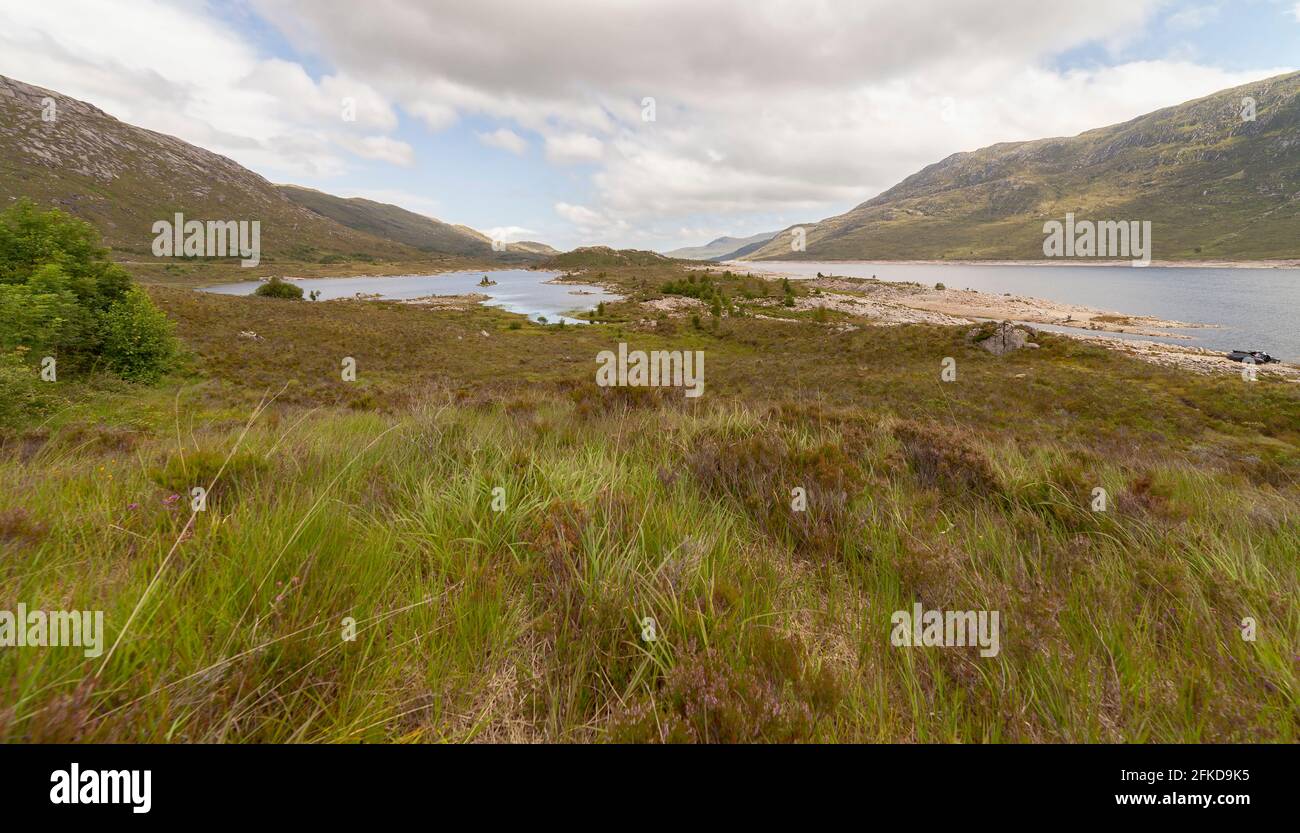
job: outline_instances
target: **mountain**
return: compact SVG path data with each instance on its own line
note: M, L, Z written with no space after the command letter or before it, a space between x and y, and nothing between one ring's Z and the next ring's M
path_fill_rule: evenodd
M1151 221L1155 259L1279 259L1300 257L1300 72L1249 84L1074 137L998 144L974 152L955 154L914 174L896 186L844 214L805 226L806 251L792 252L793 227L747 256L751 259L1043 259L1044 223L1073 212L1080 220ZM1255 120L1242 117L1247 97L1256 103Z
M772 231L741 238L725 236L718 238L702 246L680 248L663 254L667 257L690 260L724 260L742 256L756 249L776 236L780 232Z
M260 220L262 260L286 259L312 261L329 258L416 259L423 255L405 245L356 231L312 211L287 198L269 181L227 158L166 135L123 123L90 104L0 75L0 208L26 195L39 205L57 207L93 223L119 258L152 258L153 223L183 213L187 220Z
M543 264L549 268L571 269L610 268L633 266L655 266L672 263L671 259L655 252L629 249L617 250L603 246L582 247L554 256Z
M489 237L469 227L449 224L393 205L357 197L345 198L296 185L278 185L278 190L288 199L348 228L407 245L425 252L515 261L531 261L554 255L557 251L544 244L528 241L508 244L503 252L494 251Z
M89 104L0 75L0 208L26 195L41 205L58 207L93 223L120 259L152 259L153 224L182 212L187 220L259 220L262 261L424 260L434 256L458 256L518 263L533 262L557 254L551 247L535 242L510 243L505 252L494 252L489 237L467 227L448 224L395 206L358 198L343 198L299 186L276 185L227 158L166 135L123 123Z

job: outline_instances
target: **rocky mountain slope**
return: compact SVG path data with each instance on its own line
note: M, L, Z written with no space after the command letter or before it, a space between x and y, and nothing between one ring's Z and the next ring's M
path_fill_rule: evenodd
M287 259L312 261L328 257L402 259L418 258L421 253L400 243L352 230L287 198L269 181L227 158L166 135L123 123L93 106L61 94L0 76L0 207L26 195L40 205L60 208L94 223L117 256L126 260L152 258L153 223L183 212L187 220L260 220L263 260Z
M1073 213L1080 219L1152 221L1154 258L1161 260L1198 259L1283 259L1300 257L1300 72L1253 83L1074 137L999 144L973 152L955 154L909 177L898 185L842 215L805 226L806 251L792 251L793 228L784 231L748 257L755 259L1043 259L1043 223ZM1247 99L1254 101L1254 120L1249 119Z
M417 260L447 256L497 260L505 264L530 263L557 254L553 248L537 242L511 242L503 252L493 251L491 238L471 228L449 224L391 205L358 198L343 198L299 186L275 184L227 158L166 135L121 122L90 104L0 75L0 207L27 196L39 205L61 208L93 223L120 260L151 261L154 223L182 213L186 220L260 221L262 261L332 262L352 260Z
M295 185L278 185L278 189L284 196L314 212L355 230L407 245L425 252L497 259L507 262L536 260L556 254L555 250L545 244L529 241L508 243L503 251L494 251L491 238L467 226L449 224L393 205L356 197L346 198Z

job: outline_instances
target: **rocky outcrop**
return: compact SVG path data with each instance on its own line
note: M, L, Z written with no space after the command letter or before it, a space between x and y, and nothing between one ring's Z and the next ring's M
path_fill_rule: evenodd
M1036 349L1040 346L1030 341L1034 331L1016 325L1008 321L992 326L986 325L972 329L967 336L968 341L996 356L1000 356L1025 348Z

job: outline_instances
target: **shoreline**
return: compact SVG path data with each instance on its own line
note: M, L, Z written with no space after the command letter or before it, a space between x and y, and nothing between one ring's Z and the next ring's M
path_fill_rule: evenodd
M1023 266L1072 268L1101 266L1115 268L1185 268L1254 270L1259 269L1300 269L1300 259L1251 261L1187 260L1153 260L1145 266L1134 266L1131 259L1116 259L1044 258L1020 260L928 260L921 259L889 260L854 259L850 260L758 260L698 261L703 265L753 268L764 264L773 266L809 263L822 263L842 265L856 265L893 266L906 265L929 266ZM808 276L786 275L792 279L808 279Z
M1226 353L1189 345L1164 343L1140 338L1191 339L1189 335L1168 331L1176 329L1214 329L1220 325L1164 320L1149 316L1131 315L1024 295L1002 295L966 289L938 289L918 283L838 276L802 279L819 294L798 297L795 308L804 311L822 307L866 319L869 323L883 325L918 323L951 324L975 324L984 321L1011 321L1031 329L1038 325L1061 329L1042 330L1125 353L1150 363L1202 373L1242 373L1242 365L1227 358ZM1300 365L1280 362L1257 366L1258 374L1300 383Z

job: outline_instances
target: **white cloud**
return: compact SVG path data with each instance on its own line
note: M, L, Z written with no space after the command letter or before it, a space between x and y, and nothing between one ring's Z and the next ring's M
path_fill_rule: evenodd
M590 228L604 224L605 220L600 214L584 206L561 202L557 202L554 207L557 213L565 219L579 227Z
M638 232L628 221L621 218L612 217L583 205L558 202L553 206L557 214L570 223L579 240L580 245L610 245L613 240L626 241L639 236Z
M1172 28L1183 30L1192 30L1201 28L1218 19L1221 11L1219 3L1190 6L1172 13L1169 18L1169 23Z
M408 102L405 106L406 110L423 121L430 130L437 131L442 130L456 123L459 117L455 108L443 103L421 99Z
M343 137L339 143L360 157L383 161L402 166L408 167L414 164L415 158L414 150L408 143L383 136L367 136L359 138Z
M1296 3L1296 4L1292 10L1292 14L1297 21L1300 22L1300 3Z
M538 231L518 226L499 226L482 230L490 239L511 242L525 240L538 235Z
M521 155L526 152L528 145L526 140L513 131L507 128L501 128L491 132L480 132L476 134L479 140L485 145L505 150L516 155Z
M346 172L358 158L412 165L416 152L392 135L401 112L440 132L467 118L492 120L476 137L483 144L513 153L527 153L526 130L541 136L548 164L585 166L556 176L580 184L582 196L554 204L555 213L584 234L617 236L611 243L675 237L682 227L767 229L773 218L816 220L878 193L934 160L997 142L1077 133L1264 76L1266 70L1230 72L1175 59L1062 70L1052 60L1062 52L1095 42L1110 47L1134 40L1166 0L1092 0L1088 4L1042 3L1041 0L621 0L619 2L519 3L518 0L428 4L416 0L378 0L356 15L354 0L250 0L225 6L224 18L198 0L138 0L107 12L94 0L58 0L7 4L0 32L0 72L88 99L124 120L170 133L232 157L272 177L313 180ZM330 72L315 79L300 64L259 54L243 33L240 16L258 13L303 55L310 55ZM1220 0L1189 2L1169 18L1171 27L1187 29L1212 24ZM656 98L656 121L642 121L641 99ZM339 117L342 99L356 102L356 122ZM760 217L758 228L733 218Z
M352 118L363 129L387 131L397 127L398 119L390 104L371 87L356 80L334 75L323 76L319 84L313 81L301 65L280 59L259 60L238 83L242 90L258 93L267 99L269 107L294 123L316 123L333 126Z
M260 55L236 27L212 13L205 4L139 0L107 7L94 0L52 0L6 4L0 34L0 73L88 101L124 121L172 135L230 157L275 179L336 175L346 171L352 153L402 164L410 163L409 149L378 135L397 127L397 115L389 103L370 85L338 71L314 81L299 64ZM344 120L344 98L354 103L355 121Z
M549 160L561 164L572 164L590 162L598 162L602 158L604 146L600 140L587 134L574 132L546 137L545 144L546 155Z
M251 0L297 44L326 56L339 71L383 90L410 110L410 101L435 102L453 112L486 115L542 134L551 164L593 164L594 201L556 203L557 214L586 231L671 237L682 227L714 227L723 216L743 213L814 220L868 198L945 155L998 142L1077 133L1261 77L1261 72L1229 72L1172 59L1071 71L1053 69L1048 59L1085 43L1121 44L1138 34L1165 0L1094 0L1088 4L1042 3L1037 0L930 0L806 3L784 0L754 4L748 0L625 0L617 4L524 4L503 0L432 6L399 0L378 4L349 28L335 25L349 0ZM1173 25L1205 25L1220 4L1206 1L1186 10ZM656 121L642 121L641 100L656 98ZM582 49L555 50L556 43L582 43Z

